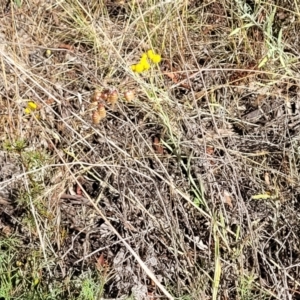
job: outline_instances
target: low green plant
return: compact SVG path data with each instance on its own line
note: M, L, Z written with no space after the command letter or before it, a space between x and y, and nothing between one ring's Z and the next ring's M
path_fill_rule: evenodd
M26 141L23 139L17 139L14 141L5 141L3 144L3 149L8 151L11 152L18 152L18 153L22 151L26 148Z
M3 298L7 300L11 298L14 293L14 282L17 282L17 267L13 264L15 254L18 247L18 240L12 236L8 238L1 238L0 241L0 298L4 297Z
M255 297L252 292L253 284L254 284L255 276L252 274L251 274L247 276L241 276L239 280L239 285L238 292L241 300L251 299L255 299Z

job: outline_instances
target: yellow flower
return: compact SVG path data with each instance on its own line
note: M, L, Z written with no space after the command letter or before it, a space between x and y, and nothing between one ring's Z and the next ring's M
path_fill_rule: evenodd
M28 108L32 110L36 110L37 108L37 104L31 101L29 101L27 105L27 109Z
M148 70L150 67L150 65L148 61L144 61L146 62L142 62L144 63L142 64L144 68L144 70Z
M31 109L27 107L26 107L24 111L25 111L26 114L30 114L31 113Z
M45 55L48 59L50 57L52 53L50 49L47 49L45 53Z
M152 51L151 49L147 51L148 58L149 57L152 61L153 56L155 55L153 51L153 49Z
M30 114L31 112L36 110L38 106L37 105L35 102L31 101L30 100L27 104L27 106L24 111L26 114Z
M135 71L138 73L140 73L144 71L144 65L140 63L139 62L136 66Z
M143 53L141 56L139 63L130 67L133 72L135 72L140 73L149 69L150 69L151 66L148 59L149 59L154 63L158 63L161 61L161 57L159 54L155 54L153 50L151 49L146 52L148 53Z
M141 60L147 60L147 53L143 53L141 57Z
M153 63L157 63L161 62L161 56L158 54L154 54L152 58L151 58L153 62Z
M144 70L148 70L150 67L150 65L147 58L147 54L146 57L144 54L140 60L139 64L142 65Z
M143 58L141 58L139 63L141 64L145 64L143 63L147 62L147 57L145 58L141 57Z

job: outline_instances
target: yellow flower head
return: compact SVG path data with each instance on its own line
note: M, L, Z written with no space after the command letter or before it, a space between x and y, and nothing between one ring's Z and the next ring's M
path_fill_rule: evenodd
M143 53L141 57L141 60L147 60L147 53Z
M140 63L138 63L135 68L135 71L138 73L140 73L144 71L144 65Z
M147 62L148 61L146 56L146 58L142 57L140 60L140 63L143 64Z
M31 101L29 101L27 105L27 109L28 108L32 110L36 110L37 108L37 104Z
M26 114L30 114L31 113L31 109L27 107L26 107L24 111Z
M147 56L146 54L143 54L140 60L139 64L142 65L144 70L148 70L150 67L150 65L148 61Z
M151 49L146 52L148 53L143 53L141 56L139 63L130 67L133 72L141 73L142 72L150 69L151 66L148 59L149 59L154 63L158 63L161 61L161 57L159 54L155 54L155 52Z
M142 64L144 68L144 70L146 70L150 69L150 65L148 61L144 61Z
M50 57L52 53L50 49L47 49L45 53L45 55L48 59Z
M37 104L35 102L31 101L30 100L27 104L27 106L24 111L26 114L30 114L31 112L36 110L37 108Z
M151 49L147 51L147 55L152 61L153 56L155 55L153 49L152 51Z
M154 54L152 58L153 63L157 63L161 62L161 56L158 54Z

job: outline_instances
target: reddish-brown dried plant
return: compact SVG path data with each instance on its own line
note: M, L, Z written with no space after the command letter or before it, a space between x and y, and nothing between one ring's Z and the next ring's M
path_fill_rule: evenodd
M100 123L100 121L106 117L106 111L104 106L101 102L100 104L99 102L97 110L94 111L92 115L92 119L93 123L94 124L96 125Z
M101 100L102 98L102 92L98 90L95 90L91 97L91 102L94 103L92 102L97 102Z
M98 106L97 111L101 119L101 120L105 118L106 116L106 111L104 105L101 103L99 103Z
M116 101L117 103L118 98L118 94L116 90L112 91L108 96L107 101L112 104L112 108L114 108Z
M100 115L98 111L99 110L97 110L93 112L92 116L92 120L93 124L94 124L96 125L100 123L101 119Z
M156 153L160 155L163 155L164 154L164 150L160 142L160 139L158 137L154 137L153 143L153 147Z

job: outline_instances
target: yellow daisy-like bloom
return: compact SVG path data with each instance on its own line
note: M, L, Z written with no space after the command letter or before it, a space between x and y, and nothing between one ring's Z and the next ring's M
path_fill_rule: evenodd
M142 72L150 69L151 66L148 59L150 59L152 63L157 63L161 62L161 55L157 54L151 49L144 53L142 54L140 59L139 63L130 67L133 72L141 73Z
M140 60L139 64L141 64L143 66L144 70L148 70L150 67L150 65L148 61L147 56L143 55L141 59Z
M144 65L140 63L139 62L136 66L135 71L138 73L140 73L144 71Z
M145 62L147 62L147 57L143 57L140 59L140 63L143 64Z
M37 108L37 104L31 101L29 101L27 105L27 109L28 108L32 110L36 110Z
M155 55L153 49L152 51L151 49L147 51L147 55L152 61L153 56Z
M141 60L147 60L147 53L143 53L141 57Z
M26 114L30 114L31 113L31 109L27 107L26 107L24 111Z
M154 62L152 63L157 63L161 62L161 56L158 54L154 54L151 60Z
M144 70L146 70L150 69L150 65L148 61L144 61L143 64Z

